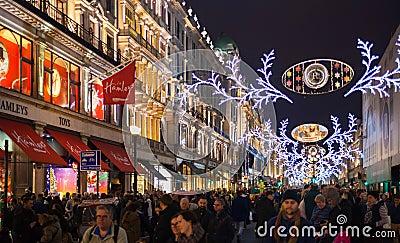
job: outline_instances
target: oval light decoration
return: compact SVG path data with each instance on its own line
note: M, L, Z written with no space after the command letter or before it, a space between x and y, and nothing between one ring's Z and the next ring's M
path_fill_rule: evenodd
M310 143L319 141L325 138L328 134L328 130L325 126L318 124L303 124L294 128L291 133L292 137L296 140L303 143Z
M293 92L305 95L316 95L328 93L336 91L342 88L350 83L354 76L354 72L353 68L344 62L332 59L313 59L296 64L285 71L282 76L282 83L285 88Z

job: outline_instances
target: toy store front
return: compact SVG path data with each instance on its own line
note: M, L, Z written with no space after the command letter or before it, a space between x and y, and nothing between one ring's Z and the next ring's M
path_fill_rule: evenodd
M52 187L61 193L70 192L77 192L77 186L78 170L80 158L80 151L93 150L83 143L80 137L72 133L55 130L47 127L46 130L72 157L73 161L69 161L69 168L50 168L48 175L48 188L52 189ZM101 170L98 174L97 171L87 171L87 188L82 188L82 191L86 191L90 193L97 193L97 180L99 180L99 193L108 193L108 171L112 169L103 161L101 161ZM65 179L70 182L66 184Z

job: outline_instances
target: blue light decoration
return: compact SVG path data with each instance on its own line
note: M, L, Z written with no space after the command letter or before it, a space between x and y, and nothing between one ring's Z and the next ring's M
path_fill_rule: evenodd
M279 135L274 135L272 130L270 121L266 122L262 128L258 127L247 132L240 138L239 142L243 144L253 138L259 139L265 148L265 154L269 154L273 151L276 155L274 163L284 169L284 177L288 179L290 185L301 185L310 181L310 177L317 183L321 183L327 180L334 174L337 178L346 165L345 160L355 161L356 155L362 157L362 151L347 144L353 143L353 135L356 131L356 118L350 113L348 117L349 121L348 129L343 131L337 117L331 116L331 120L333 125L333 134L322 143L327 149L317 145L313 145L320 156L315 157L311 160L305 148L300 148L299 142L289 138L286 134L288 123L288 119L284 120L280 122Z
M280 98L284 99L292 103L292 101L288 97L272 86L269 80L272 74L271 68L273 63L272 62L275 58L273 49L268 55L264 53L264 58L260 58L264 66L256 71L260 72L264 76L256 78L257 84L261 87L255 87L251 83L248 87L244 83L244 79L239 70L240 58L236 55L230 60L229 60L227 65L228 71L227 79L233 82L232 87L229 88L229 91L240 91L241 96L233 96L224 88L218 74L214 71L211 71L211 77L206 80L203 80L194 74L192 76L195 81L193 85L186 84L184 90L178 93L177 98L181 107L185 105L188 99L193 93L197 93L199 86L203 85L212 86L215 90L212 95L220 95L224 97L220 102L220 105L228 101L237 101L239 106L244 104L244 102L252 99L254 102L253 108L260 108L263 103L267 104L269 101L274 102Z
M382 74L381 70L381 66L375 66L371 67L372 62L376 61L379 57L371 54L371 50L374 44L358 39L358 44L357 48L362 50L361 53L364 58L361 63L366 67L366 70L362 77L357 82L344 96L346 97L350 94L356 91L361 91L364 95L369 90L373 94L379 93L380 97L389 97L388 88L394 87L394 91L397 92L400 88L400 77L395 78L396 75L400 75L400 59L396 57L395 62L397 63L397 67L393 71L386 70L386 72ZM400 35L399 35L397 44L395 45L400 46ZM399 55L400 54L400 50L398 50Z

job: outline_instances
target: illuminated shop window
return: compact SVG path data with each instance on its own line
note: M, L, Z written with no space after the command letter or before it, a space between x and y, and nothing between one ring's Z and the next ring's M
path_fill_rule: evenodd
M80 90L80 69L66 60L49 51L45 50L45 55L44 66L43 99L46 101L59 106L75 111L79 112Z
M87 192L92 193L96 193L97 191L97 172L95 171L88 171L87 176ZM108 172L99 172L99 193L107 193L108 183Z
M0 25L0 86L28 95L31 95L32 83L32 42L17 34L5 28Z

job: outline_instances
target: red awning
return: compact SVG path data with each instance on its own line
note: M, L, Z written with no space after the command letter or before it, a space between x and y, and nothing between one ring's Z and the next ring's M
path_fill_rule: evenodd
M41 163L51 164L56 165L69 166L45 141L34 131L32 127L27 124L15 121L0 118L0 129L4 131L23 151L27 154L31 161Z
M5 153L1 148L0 150L0 160L3 159L4 159Z
M111 144L104 142L103 142L96 140L90 139L90 140L96 147L102 151L106 157L110 159L113 164L118 167L119 170L123 172L130 172L130 173L134 172L134 168L125 149L121 146ZM147 171L143 169L139 163L137 163L136 169L139 174L143 174Z
M70 153L79 163L80 159L80 152L83 151L92 150L87 145L83 143L79 137L74 135L50 129L45 129ZM101 161L101 169L104 170L111 170L111 168L103 161Z

